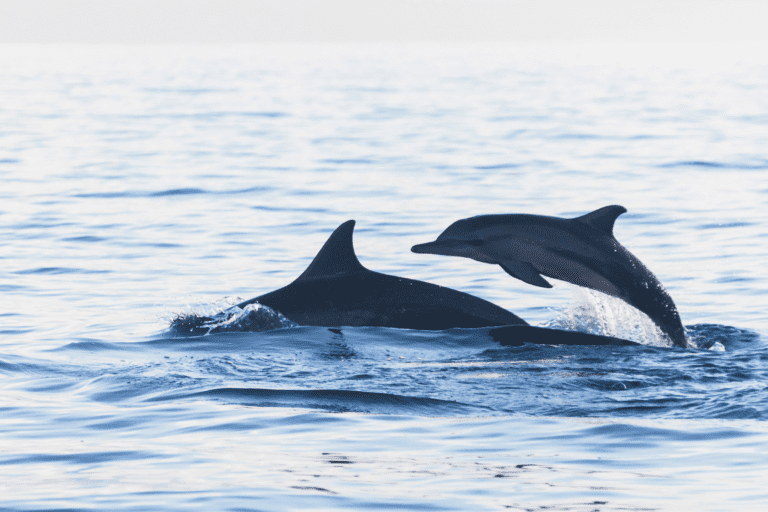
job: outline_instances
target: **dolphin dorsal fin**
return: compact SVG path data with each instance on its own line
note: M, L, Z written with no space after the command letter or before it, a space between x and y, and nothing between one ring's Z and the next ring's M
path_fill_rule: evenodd
M585 215L572 219L582 222L612 237L614 224L619 215L627 212L626 208L618 205L611 205L599 209Z
M352 237L355 224L355 220L349 220L338 227L331 235L305 271L295 281L336 276L366 270L360 263L355 254L352 241Z

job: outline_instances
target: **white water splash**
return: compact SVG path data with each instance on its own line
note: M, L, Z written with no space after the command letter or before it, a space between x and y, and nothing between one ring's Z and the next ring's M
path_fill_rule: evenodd
M553 320L547 322L546 327L582 332L625 339L647 345L668 347L673 345L670 340L648 316L621 300L597 291L579 287L571 286L573 297L571 303Z
M726 350L723 344L719 342L715 342L709 349L710 351L719 352L725 352Z
M195 336L223 332L257 332L288 327L294 327L298 325L284 316L279 312L258 303L249 304L242 309L235 305L226 305L232 301L227 297L213 304L201 305L196 308L190 308L174 316L169 322L171 331L186 336Z
M209 333L218 332L256 332L288 327L295 327L299 325L290 320L277 311L258 303L247 304L243 309L234 306L218 315L210 322L205 325L209 328Z
M231 309L244 300L243 298L235 296L226 296L213 302L206 302L201 299L197 299L189 298L187 302L180 311L176 310L166 309L157 314L158 321L167 325L172 324L177 318L193 316L214 318L220 316L225 312Z

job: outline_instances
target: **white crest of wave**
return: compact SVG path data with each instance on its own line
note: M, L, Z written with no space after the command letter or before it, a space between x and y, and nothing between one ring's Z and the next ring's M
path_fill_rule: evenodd
M285 317L281 313L259 303L253 303L241 308L234 304L241 302L240 298L225 297L213 303L194 306L187 305L182 312L174 314L169 320L171 330L186 336L194 336L224 332L258 332L281 328L298 326L297 324Z
M210 322L205 325L209 327L209 332L223 332L227 331L256 332L288 327L295 327L298 325L281 314L281 313L259 303L254 303L246 305L242 310L236 306L224 311L218 315Z
M625 339L646 345L667 347L672 345L671 341L647 315L619 299L597 291L570 285L573 294L571 302L555 319L547 322L546 327L582 332Z
M192 316L213 318L219 316L244 300L239 297L227 296L212 302L207 302L202 299L189 299L180 311L176 310L166 310L158 314L158 320L163 323L170 324L180 317L190 317Z

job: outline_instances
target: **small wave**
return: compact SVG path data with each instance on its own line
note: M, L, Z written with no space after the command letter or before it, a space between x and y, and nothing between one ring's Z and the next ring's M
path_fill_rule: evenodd
M18 335L25 334L31 332L32 332L36 329L30 328L26 329L22 329L16 328L18 329L0 329L0 335Z
M109 273L109 271L103 270L95 270L75 268L59 267L40 267L42 268L27 269L14 272L14 274L21 275L47 275L70 274L94 274Z
M158 243L150 243L132 244L135 246L147 247L162 248L175 248L184 247L184 245L180 244L164 242L160 242Z
M320 161L323 163L327 163L340 165L349 164L359 164L363 165L375 163L375 161L370 159L363 159L365 158L357 159L352 158L350 159L324 159Z
M659 167L663 168L686 167L697 167L718 168L722 168L727 166L721 163L716 162L700 161L681 161L679 162L674 162L665 164L661 164Z
M720 284L730 283L747 282L754 282L758 280L752 277L730 276L725 277L717 278L712 282Z
M70 222L51 222L47 223L39 222L24 222L11 226L15 230L38 229L50 229L60 227L72 226L76 223Z
M736 439L753 435L751 433L735 429L723 428L713 430L709 429L705 431L692 431L651 427L621 423L613 423L605 425L583 429L577 435L571 434L570 437L577 437L583 440L589 437L595 437L613 440L614 442L629 443L648 443L649 445L662 444L673 442L694 441L708 441Z
M450 401L421 397L416 397L370 392L343 390L281 390L254 388L221 388L186 394L177 394L149 399L146 401L164 401L184 399L207 398L215 399L237 404L264 407L297 407L313 409L321 409L336 412L356 412L393 414L409 413L437 415L476 412L487 408Z
M698 229L724 229L738 227L746 227L754 225L754 223L748 222L730 222L732 223L708 224L704 224L696 227Z
M751 343L756 341L759 337L758 333L748 330L729 326L714 324L697 324L686 327L686 334L690 342L701 349L710 349L718 343L725 347L737 343Z
M15 373L21 371L21 367L16 364L6 362L0 359L0 372L9 373Z
M63 238L64 241L73 242L98 242L105 241L106 238L94 236L80 236L76 237Z
M289 327L294 327L298 325L265 305L254 303L242 308L235 306L211 315L200 314L196 312L180 314L171 319L170 329L172 333L182 336L196 336L227 332L259 332Z
M0 292L14 292L16 291L29 289L31 287L19 285L8 285L0 284Z
M263 211L296 212L319 213L328 213L331 211L326 208L317 208L295 207L265 206L267 205L257 205L250 208L257 210Z
M52 352L74 350L91 352L106 351L133 351L138 350L136 343L113 343L87 339L78 342L70 343L61 347L57 348L51 350Z
M203 194L207 193L205 190L197 188L180 188L176 189L172 189L148 194L152 197L160 197L182 195L190 195Z
M217 195L224 195L243 194L253 192L262 192L271 190L271 187L256 186L243 189L227 190L207 190L193 187L187 188L180 188L157 191L129 191L93 192L87 193L73 194L72 197L85 198L98 198L102 199L127 198L166 197L208 194Z
M48 453L28 454L21 457L10 457L0 461L0 465L28 464L35 463L43 463L48 464L58 462L85 465L102 464L133 460L142 460L163 457L160 455L145 451L113 451L109 452L89 452L70 454L52 454Z
M121 192L103 192L89 193L75 194L71 197L84 198L99 198L110 199L117 198L140 197L146 194L134 192L128 191L123 191Z
M522 164L504 163L489 165L480 166L476 166L475 169L480 170L494 170L511 169L518 168L522 166Z
M757 163L753 164L739 163L727 163L707 161L692 160L690 161L685 161L671 162L658 165L659 168L697 167L715 169L721 169L725 168L747 170L759 170L768 169L768 162Z

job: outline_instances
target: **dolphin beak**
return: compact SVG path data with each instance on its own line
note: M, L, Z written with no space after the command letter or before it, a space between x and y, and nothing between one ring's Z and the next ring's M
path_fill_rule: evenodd
M441 240L437 240L432 242L416 245L411 248L411 251L415 253L433 254L444 255L450 255L453 248L464 245L463 241L452 239L445 239Z

